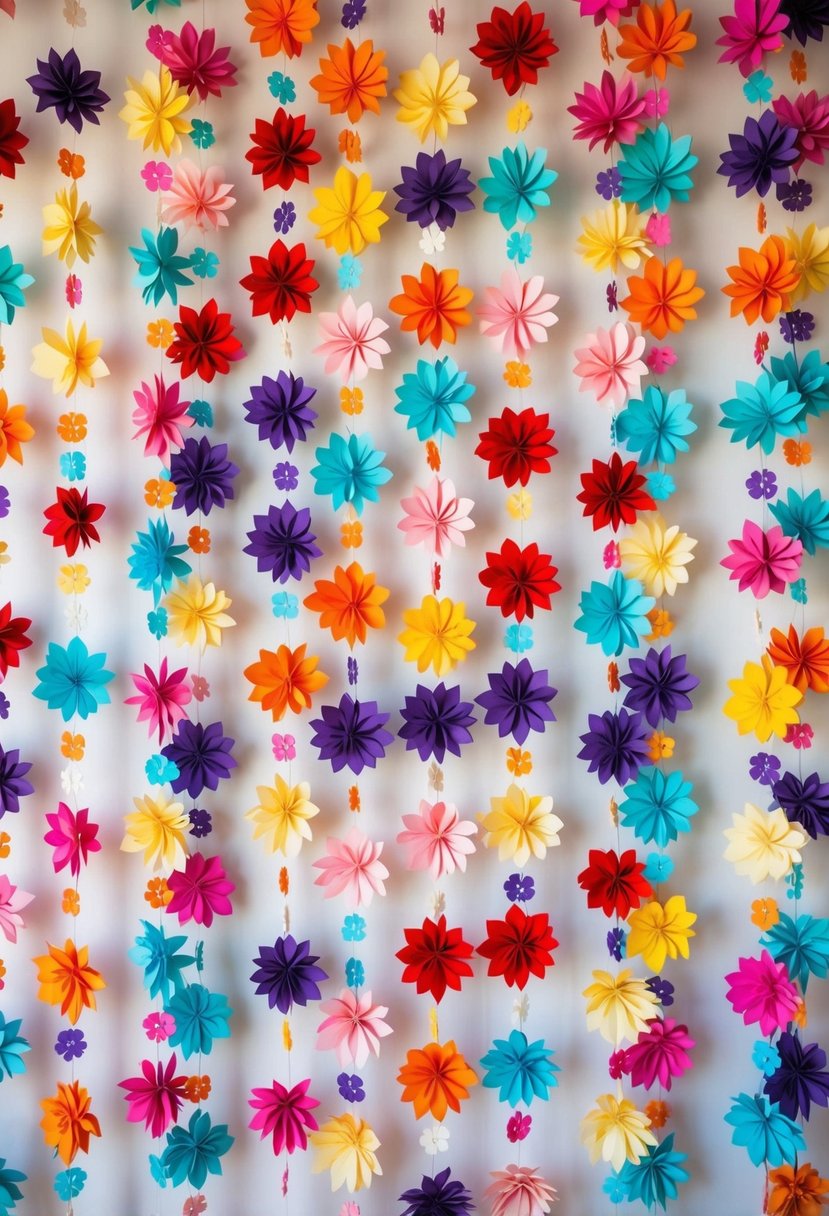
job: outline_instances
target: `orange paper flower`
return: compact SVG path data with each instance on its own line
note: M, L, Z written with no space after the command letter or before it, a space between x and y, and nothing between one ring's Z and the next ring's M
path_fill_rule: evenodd
M198 526L194 526L190 528L188 535L188 544L190 549L195 553L200 554L209 552L211 547L211 536L209 530Z
M10 848L11 836L6 832L0 832L0 858L7 858L10 854Z
M526 775L531 772L533 767L532 760L532 756L530 752L517 747L512 747L507 749L507 754L506 765L509 772L516 776Z
M338 140L338 149L345 157L347 162L352 163L359 163L362 159L362 151L360 133L346 129L340 133Z
M692 11L686 8L677 14L675 0L663 0L663 3L643 4L636 10L636 24L620 26L619 31L618 57L629 60L629 70L634 73L642 73L664 80L669 66L684 68L683 54L696 46L697 36L688 30L692 17Z
M358 785L353 785L349 787L348 793L349 811L357 813L361 811L361 800Z
M809 1162L805 1162L796 1169L791 1165L786 1164L769 1172L769 1182L771 1189L766 1210L769 1216L821 1216L826 1197L829 1193L829 1180L822 1178Z
M342 523L341 528L341 543L344 548L357 548L361 547L363 539L362 528L362 524L358 521Z
M176 487L172 482L162 479L148 479L144 487L145 493L144 497L147 505L164 509L170 505L175 495Z
M516 361L510 361L506 363L503 379L509 387L516 388L525 388L531 386L532 382L531 369L527 364Z
M259 660L246 668L243 674L254 686L248 700L260 703L264 712L270 711L274 722L282 719L287 711L299 713L312 707L312 694L327 684L329 676L317 669L318 656L312 655L306 658L306 643L293 650L285 644L279 646L276 652L260 649Z
M753 901L751 919L752 923L765 932L774 927L779 921L778 903L772 898L764 898Z
M763 243L759 251L740 246L738 253L739 265L729 266L727 272L732 281L721 289L731 300L731 317L743 314L747 323L752 325L760 315L767 324L772 322L781 311L787 311L791 306L791 294L797 286L800 278L794 258L788 256L782 237L770 235Z
M812 453L811 443L804 441L800 441L793 439L786 439L783 444L783 452L787 463L795 467L799 467L811 463Z
M278 879L278 884L279 890L282 895L287 897L289 893L289 873L286 866L282 866L280 869Z
M210 1094L212 1086L210 1075L205 1074L204 1076L196 1075L189 1076L186 1080L183 1088L184 1098L193 1103L198 1103L202 1101L206 1101Z
M21 445L31 440L35 433L34 429L25 419L26 406L22 404L10 406L6 392L0 387L0 468L5 462L7 457L22 465L23 455Z
M459 1112L461 1102L469 1097L469 1087L477 1083L477 1077L456 1048L454 1041L450 1040L445 1044L429 1043L422 1049L412 1049L408 1051L406 1064L402 1066L398 1075L398 1082L405 1087L400 1100L413 1102L415 1117L419 1119L428 1112L438 1122L442 1121L449 1109Z
M419 280L410 274L401 276L404 293L394 296L389 303L391 311L402 316L401 329L406 332L416 331L421 345L429 340L436 349L445 341L455 343L458 329L471 323L472 317L466 308L473 298L473 291L458 284L459 272L455 269L436 270L431 264L423 263Z
M670 1107L664 1100L652 1100L647 1103L644 1108L644 1113L648 1117L651 1129L660 1129L664 1127L670 1117L671 1111Z
M66 887L63 892L61 908L62 912L76 917L80 911L80 900L78 892L74 888Z
M80 179L85 174L85 164L84 157L76 153L72 153L68 148L61 148L57 160L58 165L63 175L74 180Z
M673 258L665 265L654 255L645 263L644 276L631 276L626 280L630 295L620 302L633 322L637 322L660 341L668 332L677 333L683 328L686 321L696 319L697 315L694 305L705 295L704 290L696 286L696 271L685 268L681 259Z
M148 322L146 341L152 347L166 351L174 339L174 332L172 322L165 318L161 318Z
M791 55L789 65L791 77L795 83L804 83L807 79L807 66L805 56L803 52L799 50L794 50Z
M363 410L364 400L363 391L358 387L352 388L344 387L340 389L340 410L347 415L352 416L359 415Z
M264 58L284 53L289 59L301 55L303 46L311 41L313 28L319 23L320 17L317 11L317 0L245 0L249 11L244 20L252 27L250 41L259 45L260 55Z
M328 44L328 58L319 58L320 74L311 79L310 84L316 91L321 105L328 105L332 115L346 114L350 122L356 123L366 111L379 114L379 98L387 96L386 82L388 78L388 70L384 65L385 51L374 51L372 39L363 40L356 48L347 37L342 47Z
M620 684L618 666L616 662L611 660L608 666L607 677L608 687L610 692L614 693L620 691Z
M771 629L770 640L767 651L774 665L785 669L787 682L793 685L804 695L808 688L819 693L829 692L829 640L825 639L823 627L814 627L807 630L801 640L794 625L789 624L788 637L775 627Z
M85 1008L93 1010L97 1008L94 993L106 986L100 973L88 965L88 947L77 948L74 942L68 939L63 950L47 942L48 955L35 957L34 961L38 967L38 979L41 985L38 991L38 999L50 1005L60 1005L61 1014L66 1016L72 1025L76 1024Z
M165 907L170 903L173 897L173 893L169 888L165 878L154 878L149 880L144 894L144 898L150 905L155 910Z
M441 460L440 451L436 443L432 440L428 440L426 444L426 460L428 465L431 470L436 472L440 470L441 466Z
M347 567L336 566L333 580L316 580L314 592L305 598L304 605L312 611L320 614L320 627L330 629L334 640L346 639L352 649L356 641L365 643L368 628L381 629L385 624L385 616L381 606L388 598L390 593L387 588L377 584L374 573L364 573L360 565L354 561Z
M89 1152L90 1136L101 1137L99 1121L91 1112L91 1099L87 1090L76 1080L68 1084L58 1082L55 1096L41 1100L40 1104L45 1114L40 1123L47 1147L55 1149L65 1165L70 1165L79 1151Z
M68 731L63 731L61 738L61 753L64 757L74 761L79 761L83 759L85 751L85 736L78 734L74 734Z
M60 415L56 429L58 435L65 443L80 443L87 435L87 417L82 413L69 412Z

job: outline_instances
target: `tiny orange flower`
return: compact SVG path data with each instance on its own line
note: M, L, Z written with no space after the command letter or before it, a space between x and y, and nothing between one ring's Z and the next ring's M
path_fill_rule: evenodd
M610 65L613 61L614 57L610 51L608 38L606 29L603 27L600 42L600 53L605 64Z
M338 150L343 154L349 163L359 163L362 159L361 139L359 133L348 129L340 133L338 141Z
M63 731L61 738L61 754L66 758L75 761L79 761L83 759L85 751L85 737L80 734L74 734L69 731Z
M619 811L618 804L615 798L611 797L609 801L609 811L611 822L614 828L617 828L619 824L618 809Z
M170 505L175 495L176 487L172 482L163 479L151 478L145 484L145 502L150 506L164 509Z
M794 1015L793 1020L799 1028L805 1030L808 1024L807 1006L804 999L801 997L800 1003Z
M530 367L526 363L515 361L508 361L505 367L503 378L509 387L516 388L523 388L530 387L532 383L532 379Z
M289 874L286 866L282 866L280 869L278 882L280 893L287 898L289 891Z
M282 1032L283 1046L286 1051L290 1052L293 1046L293 1042L290 1024L289 1020L287 1018L283 1020Z
M654 765L662 759L672 758L675 745L675 740L671 737L666 735L661 731L657 730L652 733L647 742L649 758Z
M67 148L61 148L57 159L57 163L63 175L76 180L80 179L85 173L85 161L83 156L79 154L73 153Z
M808 76L806 59L803 52L799 50L794 50L791 55L789 65L791 77L795 83L799 84L805 82Z
M767 931L774 927L779 921L779 914L777 902L770 898L764 898L753 901L751 922L763 931Z
M620 688L619 672L617 663L614 661L609 661L607 671L607 679L609 691L612 693L618 692Z
M441 467L441 456L437 444L431 439L426 442L426 460L429 468L435 472L439 471Z
M5 986L3 978L6 974L6 968L2 959L0 959L0 991L2 991Z
M189 547L193 552L198 554L210 552L211 544L211 537L208 529L195 526L190 528L188 535L188 543Z
M352 521L341 524L341 543L343 547L348 549L361 547L363 539L362 532L362 523Z
M517 747L507 748L507 758L506 763L508 771L514 775L519 776L529 774L532 770L532 756L530 752L525 751Z
M358 785L352 785L349 789L348 793L349 805L349 810L353 812L359 812L361 809L361 803Z
M206 1100L210 1093L211 1089L211 1079L208 1074L203 1076L195 1075L191 1075L186 1080L183 1089L185 1099L191 1102L196 1103Z
M69 887L64 889L62 899L62 912L76 916L80 913L80 901L78 892L73 888Z
M349 389L347 386L340 389L340 410L347 415L353 416L362 413L364 401L363 392L360 388Z
M757 215L756 223L758 234L764 234L767 229L767 213L765 205L762 201L758 204Z
M10 844L11 838L7 832L0 832L0 858L7 858L10 854Z
M668 637L673 631L674 627L674 623L668 611L663 609L654 608L647 614L647 618L651 624L652 630L651 634L647 635L646 640L653 641L660 637Z
M661 1100L651 1100L645 1105L644 1112L650 1123L650 1127L654 1129L660 1129L664 1127L671 1115L671 1108L667 1103Z
M56 429L58 435L65 443L79 443L87 437L87 417L82 413L69 412L60 415Z
M805 441L799 441L792 439L785 439L783 446L783 452L787 463L792 466L797 467L811 463L812 453L811 444Z
M173 893L169 888L166 879L162 877L149 880L144 895L144 899L149 903L152 908L157 910L168 905L172 901Z
M173 340L174 334L172 323L167 318L160 318L154 321L150 321L147 326L147 343L152 347L165 350L169 347Z
M4 370L5 366L5 351L4 347L0 344L0 371Z

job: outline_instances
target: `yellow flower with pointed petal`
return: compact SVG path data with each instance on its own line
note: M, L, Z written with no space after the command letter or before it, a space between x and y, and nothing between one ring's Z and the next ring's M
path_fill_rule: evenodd
M62 392L68 397L74 393L79 382L89 388L94 388L96 380L109 375L109 369L101 357L102 340L88 338L86 323L82 324L76 336L72 319L67 318L64 339L54 330L44 327L41 332L44 340L33 348L32 372L42 378L51 380L54 394Z
M444 676L476 646L470 635L474 631L476 623L465 616L465 604L446 598L439 600L434 596L428 595L422 598L420 607L405 611L403 615L404 624L408 627L398 636L398 640L405 648L405 660L417 663L418 671L424 672L430 665L438 677Z
M621 1170L626 1161L636 1165L642 1157L647 1156L648 1148L657 1144L657 1139L649 1129L649 1118L627 1098L618 1099L613 1094L603 1094L597 1100L597 1106L584 1117L581 1126L582 1141L588 1149L592 1164L600 1159L607 1162L617 1171Z
M596 271L617 274L621 265L630 270L636 270L649 253L649 243L642 218L636 206L613 199L607 208L601 210L590 217L582 217L583 232L577 243L583 260Z
M43 218L45 226L42 235L42 247L44 256L57 251L60 260L70 269L78 256L84 262L88 262L95 252L95 237L104 231L91 217L91 205L86 202L78 203L77 185L73 182L70 187L57 191L54 202L43 207Z
M788 255L794 259L796 270L800 276L799 282L791 294L792 303L800 302L809 296L812 292L821 293L829 286L829 226L818 228L815 223L810 223L800 235L793 229L787 229L787 236L784 242Z
M801 863L801 849L808 843L808 837L798 824L789 821L783 809L779 807L772 811L765 811L746 801L743 815L736 813L732 814L733 827L723 830L729 843L723 857L733 863L737 874L747 876L755 886L771 878L776 880L787 876L793 864Z
M47 943L48 954L34 958L38 971L39 988L38 999L47 1004L60 1006L61 1014L66 1016L72 1025L76 1024L85 1009L96 1010L96 1001L94 993L106 987L105 981L97 970L88 965L88 946L78 947L68 938L63 949Z
M258 805L244 816L254 824L254 840L265 836L271 853L280 852L288 858L297 857L305 840L312 841L312 832L308 821L319 814L320 808L310 800L310 785L306 781L291 786L277 773L274 786L257 786Z
M184 832L189 830L190 822L182 803L164 800L163 795L158 798L147 795L142 798L132 799L137 810L124 816L126 832L120 846L121 851L132 852L144 851L144 864L157 869L163 866L170 869L174 868L179 860L187 856L189 851Z
M582 992L587 1000L587 1024L589 1031L598 1029L603 1038L614 1045L616 1049L626 1040L635 1042L640 1031L647 1029L647 1022L658 1015L658 1000L643 979L634 977L630 969L624 969L614 975L604 970L594 970L592 974L594 982Z
M449 125L466 125L466 113L478 100L468 89L469 78L461 74L459 62L455 57L441 64L431 51L422 60L418 68L405 71L400 74L400 87L392 93L400 108L396 116L397 121L409 125L422 143L432 134L441 142L447 138Z
M119 112L119 116L128 126L128 139L143 140L143 148L170 155L181 151L180 135L187 134L192 128L190 121L180 116L191 106L192 97L174 81L168 67L160 63L157 73L147 69L140 83L128 76L129 89L124 93L126 104Z
M328 1169L331 1176L331 1191L337 1191L344 1183L350 1194L370 1187L373 1175L383 1175L375 1152L380 1146L380 1141L366 1121L349 1113L330 1118L317 1131L311 1132L309 1137L316 1150L313 1172L318 1173Z
M629 929L626 948L628 957L641 955L647 967L656 973L661 971L667 958L689 957L689 939L697 934L691 927L697 921L697 915L687 909L684 896L676 895L669 898L663 906L658 900L632 911L628 919Z
M660 515L654 514L639 519L619 544L620 558L625 574L643 583L648 594L657 597L667 594L673 597L679 584L687 584L689 575L686 567L694 558L693 550L698 542L681 531L677 525L668 527Z
M480 819L485 832L484 843L487 848L498 848L500 860L510 860L523 869L531 856L540 859L545 858L547 849L560 844L558 833L564 823L552 812L553 800L551 796L529 795L527 791L516 783L511 783L503 797L490 798L491 811Z
M163 602L169 613L169 633L181 644L186 643L203 649L207 646L221 646L222 630L235 625L235 620L224 611L231 606L232 601L222 590L218 590L212 582L204 583L195 575L191 575L186 582L178 582L176 590L170 592Z
M332 187L324 187L313 190L319 205L310 211L308 219L320 227L315 236L341 255L348 253L356 256L362 252L367 244L380 242L380 229L388 220L388 215L379 209L386 192L372 190L371 176L367 172L358 176L345 166L340 166L336 172Z
M775 667L767 655L762 655L761 664L750 662L745 663L742 677L727 682L733 694L722 708L725 715L736 722L740 735L754 733L760 742L766 743L773 734L783 739L789 726L799 722L799 715L794 707L802 700L803 694L787 681L787 670L782 667Z

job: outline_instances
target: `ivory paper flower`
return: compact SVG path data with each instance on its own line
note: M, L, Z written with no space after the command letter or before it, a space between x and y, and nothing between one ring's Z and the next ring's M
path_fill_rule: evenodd
M747 876L755 886L771 878L777 880L786 876L793 865L802 862L801 850L809 840L799 824L790 822L782 808L766 811L746 801L742 815L736 813L732 815L733 826L723 831L729 843L723 857L733 863L737 874Z
M387 868L379 859L384 847L383 842L373 842L358 828L352 826L343 838L328 837L326 842L327 856L313 863L313 867L321 872L315 880L315 885L325 888L325 898L332 898L343 893L349 907L369 906L375 893L383 897L386 893L384 881L389 875Z
M576 350L575 374L581 377L580 392L592 392L598 403L608 402L614 408L621 407L628 396L639 395L642 376L649 374L647 366L641 357L645 349L646 340L629 323L619 322L608 331L598 327L595 333L587 335L584 346Z
M418 68L405 71L400 74L400 87L392 92L400 107L396 116L397 121L410 127L423 144L431 134L441 143L445 143L450 125L465 125L467 121L466 112L477 102L475 96L468 90L469 78L461 74L459 60L452 58L441 64L431 51L422 59Z
M546 856L547 849L560 844L559 833L564 823L552 812L553 802L552 796L530 795L522 786L512 783L503 797L491 797L491 811L481 818L485 847L498 848L499 860L510 860L520 868L525 867L531 856L541 860Z
M724 714L737 723L739 734L755 733L760 742L766 743L773 734L782 739L786 734L788 727L800 721L796 707L804 696L796 687L788 683L785 669L773 665L769 657L764 654L760 664L749 662L745 663L742 677L728 681L732 694L723 707Z
M371 301L366 301L357 306L349 293L336 313L323 312L319 314L318 319L323 341L312 352L325 357L324 372L328 375L338 372L344 383L365 378L370 369L383 369L383 356L389 353L391 348L386 340L380 336L389 328L385 321L374 315Z
M634 977L630 969L623 969L615 975L603 970L596 970L592 972L594 982L585 989L583 994L587 1000L587 1025L589 1030L598 1029L603 1038L618 1048L625 1040L635 1042L640 1031L646 1030L648 1022L658 1014L658 1002L655 995L642 978Z
M163 794L156 797L149 795L132 799L137 810L124 816L125 833L119 849L128 852L144 852L144 865L151 865L156 870L160 868L172 869L190 853L185 833L189 832L190 820L181 802L167 800Z
M161 218L165 223L174 225L183 224L186 231L195 226L202 231L228 226L229 221L226 212L237 203L231 192L234 186L224 180L223 170L216 166L210 166L203 170L191 162L183 160L176 164L173 180L168 192L163 197Z
M603 1094L597 1100L597 1106L584 1117L581 1126L582 1139L588 1150L592 1164L600 1159L609 1163L614 1170L619 1171L627 1160L636 1165L640 1158L646 1156L648 1147L657 1144L657 1138L648 1130L649 1118L627 1098L617 1098L611 1094Z
M698 542L681 531L678 525L668 526L659 514L650 514L640 518L619 542L620 557L625 574L640 581L648 594L658 598L665 594L674 596L678 585L687 583L689 577L687 567L694 558L693 550Z
M96 380L109 375L109 369L100 356L103 340L88 338L86 322L81 325L76 336L72 318L67 318L64 339L54 330L45 327L41 330L44 341L33 347L33 362L31 370L37 375L45 379L51 379L53 393L57 394L63 392L67 398L75 392L79 382L89 388L94 388Z
M298 856L304 841L313 839L309 821L320 813L320 808L310 800L310 786L307 781L290 786L280 775L276 773L273 786L257 786L258 804L244 816L254 824L254 840L264 836L272 854L279 851L288 859Z
M535 343L547 342L547 330L555 324L558 318L552 310L560 297L545 291L543 277L536 274L524 283L515 266L510 266L502 275L500 288L485 287L486 303L477 310L480 318L480 332L495 342L497 348L507 357L524 357Z
M327 1016L317 1029L317 1041L316 1046L318 1050L335 1050L341 1068L352 1065L359 1069L367 1062L370 1052L379 1057L380 1040L392 1033L392 1027L384 1020L388 1012L388 1007L373 1003L371 991L365 991L359 996L350 988L344 988L338 997L321 1003L320 1008Z
M469 516L474 503L472 499L456 497L454 482L435 476L426 488L415 487L413 495L402 499L401 506L405 514L396 526L404 533L406 545L423 545L429 553L441 560L447 556L453 544L465 548L465 532L475 527L474 523Z
M627 956L641 955L646 966L656 974L661 971L667 958L689 957L688 939L696 935L691 926L697 921L697 915L687 910L684 895L673 895L663 904L655 900L631 912L628 919Z
M336 172L332 186L314 189L314 194L318 205L308 213L310 223L318 225L317 238L341 255L349 253L357 257L370 243L380 242L380 229L390 218L379 208L387 192L372 190L371 176L366 172L357 177L347 166L340 166Z
M420 607L404 611L403 618L406 627L397 639L405 648L405 661L416 662L418 671L423 672L430 666L439 678L444 676L466 657L477 644L470 639L476 623L465 616L465 604L446 598L439 600L431 594L422 598Z
M159 64L157 72L146 70L141 83L128 76L130 88L124 93L126 104L119 112L119 116L128 126L127 139L143 141L143 148L168 155L181 152L181 135L191 132L192 124L181 116L191 105L192 97L174 81L170 71L165 65Z
M56 252L59 258L70 269L74 264L76 257L80 257L83 262L89 262L95 251L95 237L104 231L91 217L91 205L86 202L78 203L77 185L74 181L70 187L57 191L54 202L43 207L44 230L42 234L43 256Z
M475 845L471 838L477 833L477 825L469 820L461 820L457 808L453 804L440 801L433 804L421 799L418 813L401 816L406 829L399 833L396 839L407 851L407 868L414 871L427 870L435 880L459 870L465 873L467 856L475 852Z
M221 590L217 590L212 582L204 583L195 575L191 575L186 582L178 582L176 590L168 594L163 603L170 615L169 626L171 636L181 644L185 643L198 646L202 650L209 646L221 646L223 629L233 626L237 622L224 611L231 606L232 600Z
M352 1114L348 1113L328 1119L318 1130L311 1133L310 1138L316 1150L313 1172L318 1173L330 1169L332 1192L345 1185L351 1194L371 1186L372 1175L383 1175L376 1153L381 1143L368 1123L362 1119L356 1120Z

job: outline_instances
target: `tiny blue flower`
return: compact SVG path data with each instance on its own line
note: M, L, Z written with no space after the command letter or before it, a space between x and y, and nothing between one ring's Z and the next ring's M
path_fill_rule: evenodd
M149 1157L150 1173L153 1180L159 1187L165 1188L167 1184L167 1178L165 1170L160 1157L150 1154Z
M510 260L515 261L521 266L532 256L532 235L528 232L520 233L516 231L510 234L507 240L507 256Z
M647 856L643 877L651 884L657 884L668 880L674 871L674 861L665 854L660 854L653 852Z
M69 482L82 481L86 475L86 457L81 451L72 451L61 454L59 461L60 472Z
M295 84L292 78L279 71L275 71L268 76L268 86L271 94L282 106L296 100L296 91Z
M195 424L207 428L213 427L214 417L212 407L207 401L200 399L196 399L190 403L186 414L193 419Z
M148 612L147 617L148 628L153 637L159 640L167 635L168 627L168 620L166 608L161 607L153 611Z
M656 501L666 501L675 491L676 487L673 477L669 474L665 472L654 470L646 474L647 490Z
M292 594L285 592L277 592L272 595L272 607L273 615L278 619L295 619L298 615L298 597Z
M351 942L358 942L364 940L366 936L366 922L364 918L357 914L350 914L345 917L341 932L344 941Z
M207 149L213 145L215 141L215 137L212 123L199 119L193 119L190 134L192 140L196 147L203 149Z
M763 1040L757 1040L754 1044L752 1055L752 1060L755 1066L766 1076L771 1076L780 1064L780 1055L775 1046Z
M338 271L338 283L341 290L346 291L359 287L362 273L362 266L358 259L347 253L340 260Z
M790 584L790 592L793 600L798 603L804 604L808 603L806 580L801 577Z
M217 254L208 251L198 245L193 251L190 258L190 267L195 275L202 279L208 279L216 277L220 261Z
M532 627L524 624L512 624L506 627L504 638L504 646L513 653L520 654L533 648L533 634Z
M60 1200L67 1203L81 1194L88 1176L85 1171L77 1167L73 1167L62 1171L56 1175L53 1186Z
M349 987L356 988L362 986L365 982L365 972L363 962L351 956L346 962L345 969L346 982Z
M750 103L760 102L767 103L771 101L773 92L773 80L761 70L758 69L751 73L743 84L743 91L746 98Z
M145 773L150 785L162 785L169 781L173 781L180 775L178 767L174 762L159 753L149 757L145 765Z
M618 1205L626 1201L628 1197L627 1190L620 1180L615 1174L611 1174L604 1182L602 1188L603 1192L607 1195L611 1203Z

